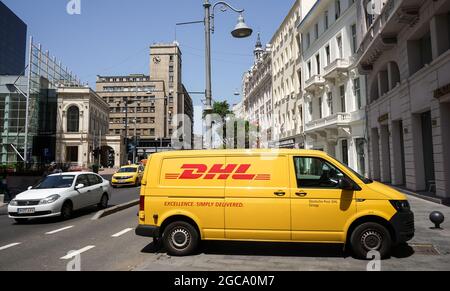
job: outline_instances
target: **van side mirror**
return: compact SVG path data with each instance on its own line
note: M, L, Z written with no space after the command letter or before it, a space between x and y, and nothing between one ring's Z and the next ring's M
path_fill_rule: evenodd
M75 186L75 190L81 189L84 188L84 184L79 184Z
M353 182L348 179L349 178L344 177L339 180L338 187L340 189L350 191L355 190L355 188Z

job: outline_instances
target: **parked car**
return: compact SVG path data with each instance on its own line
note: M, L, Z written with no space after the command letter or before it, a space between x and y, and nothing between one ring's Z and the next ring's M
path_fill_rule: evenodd
M111 184L114 188L120 186L131 186L129 185L136 186L136 187L140 185L142 180L143 175L144 167L139 165L131 165L127 166L124 166L119 169L113 176L111 182Z
M69 172L49 175L34 187L29 187L27 191L19 194L12 200L8 206L9 217L16 220L19 223L35 218L55 217L59 216L63 219L69 219L72 215L74 211L91 206L96 205L101 209L107 208L110 197L109 181L96 174L88 172Z
M182 256L194 253L200 240L265 241L315 243L336 243L351 247L357 258L366 259L370 252L377 251L383 259L389 256L392 246L412 240L414 233L414 217L406 196L392 188L364 177L325 153L318 151L294 150L230 150L226 151L191 151L153 154L146 168L143 181L140 200L139 225L136 230L137 235L154 238L157 243L160 239L170 255Z

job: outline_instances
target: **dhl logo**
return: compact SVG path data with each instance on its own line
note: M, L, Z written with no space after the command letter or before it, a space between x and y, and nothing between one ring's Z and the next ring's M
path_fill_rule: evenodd
M215 164L209 169L207 165L201 164L186 164L181 167L181 169L184 170L181 174L171 174L169 173L165 175L165 179L172 180L198 180L196 179L212 180L216 179L221 180L226 180L230 178L234 180L248 180L267 181L271 179L271 174L249 174L248 172L251 167L251 164L240 164L242 165L234 164L225 165L223 164Z

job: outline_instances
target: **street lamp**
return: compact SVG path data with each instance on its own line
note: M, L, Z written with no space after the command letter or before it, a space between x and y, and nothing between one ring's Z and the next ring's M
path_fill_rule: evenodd
M245 23L243 15L244 9L236 9L226 2L220 1L211 6L210 0L205 0L204 6L205 10L205 41L206 51L205 55L206 61L206 102L204 110L206 114L211 113L212 109L212 103L211 62L211 33L214 33L215 29L215 25L214 21L215 17L215 8L219 5L223 6L221 10L223 12L227 11L228 8L237 13L239 13L238 22L237 24L231 33L233 37L238 38L245 38L251 36L253 30Z

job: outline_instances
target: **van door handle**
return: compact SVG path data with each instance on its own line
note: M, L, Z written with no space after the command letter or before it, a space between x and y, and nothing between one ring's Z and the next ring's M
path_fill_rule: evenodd
M276 192L274 192L275 195L281 197L281 196L285 196L286 194L286 192L280 191Z
M308 195L307 194L306 192L298 192L297 191L296 196L300 197L304 197Z

